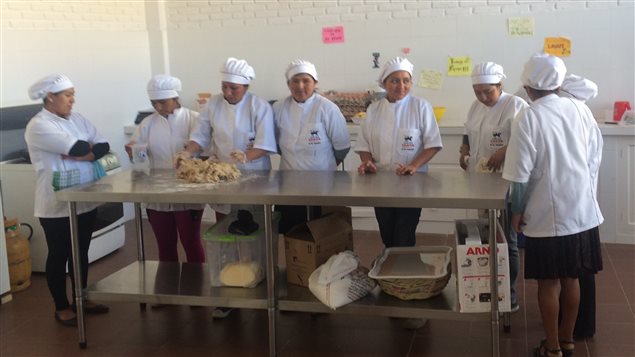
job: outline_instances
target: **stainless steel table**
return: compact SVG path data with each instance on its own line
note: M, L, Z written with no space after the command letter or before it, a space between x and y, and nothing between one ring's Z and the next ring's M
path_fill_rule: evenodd
M455 171L439 171L405 177L386 172L362 176L352 172L296 171L245 171L239 181L226 184L192 184L176 179L174 170L153 170L148 173L128 171L105 177L95 183L69 188L56 193L57 200L69 201L73 255L78 312L79 347L86 348L86 334L82 307L84 298L91 297L107 300L268 309L270 355L276 355L276 311L280 310L377 315L399 317L417 317L439 319L476 320L491 319L492 355L499 356L499 325L497 280L497 264L491 264L491 313L469 314L459 312L455 284L451 281L441 295L431 299L420 301L404 301L382 294L372 295L334 311L324 307L307 289L284 284L285 278L277 276L275 253L277 237L273 237L271 222L273 204L449 208L488 209L490 226L495 226L497 211L505 209L505 197L508 185L498 174L473 174ZM206 267L200 264L151 262L144 259L141 225L140 204L149 202L254 204L264 206L266 241L266 290L261 286L254 289L226 288L210 288ZM85 290L81 289L78 258L76 203L82 201L113 202L135 202L139 260ZM497 261L494 234L494 230L490 230L490 261ZM174 283L165 283L172 278Z

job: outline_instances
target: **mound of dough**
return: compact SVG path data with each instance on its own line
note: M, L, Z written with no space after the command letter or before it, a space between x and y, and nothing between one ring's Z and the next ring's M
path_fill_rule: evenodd
M211 183L228 182L236 180L241 176L241 173L234 164L201 160L201 159L194 158L190 159L182 160L178 169L177 170L177 178L184 179L192 183Z
M262 268L258 262L252 261L246 262L231 262L224 266L220 273L220 282L226 286L241 287L246 287L248 288L256 286L264 277L264 273Z
M492 172L492 170L487 166L489 159L489 157L484 157L480 159L475 168L475 172L482 173L487 173ZM493 171L495 172L502 172L502 168L497 169L499 170Z
M236 161L243 164L247 162L247 158L246 154L242 151L238 150L230 152L230 156L231 158Z

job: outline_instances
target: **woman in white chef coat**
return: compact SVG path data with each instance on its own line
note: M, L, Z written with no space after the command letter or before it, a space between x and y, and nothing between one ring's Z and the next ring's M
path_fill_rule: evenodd
M358 168L359 175L374 173L379 170L394 172L398 175L412 175L416 172L426 172L428 168L427 164L442 147L441 137L431 105L424 99L411 95L413 65L405 58L395 57L385 64L379 79L380 86L386 90L386 97L371 104L367 110L367 117L362 124L360 133L355 150L360 156L361 164ZM381 238L386 247L415 246L415 233L421 212L421 208L405 208L375 207L375 213L379 226Z
M579 276L597 273L602 267L599 231L598 227L603 221L597 198L597 181L602 153L602 136L590 110L583 102L570 98L562 98L557 95L565 77L566 67L560 58L545 54L533 55L525 65L521 79L532 102L530 106L519 113L512 125L512 133L508 147L503 177L512 182L512 225L518 232L523 231L526 238L525 257L525 278L538 280L538 299L546 338L536 349L536 355L547 356L572 355L574 350L573 333L580 297ZM558 311L562 311L562 321L558 324Z
M580 302L574 332L574 339L587 339L594 336L596 328L596 298L595 273L583 274L579 276L580 294ZM598 88L597 84L590 80L574 74L567 74L557 94L561 97L576 99L585 102L596 97L598 93ZM526 90L522 87L515 95L523 94L527 101L532 102L527 96Z
M493 62L484 62L474 66L471 77L473 90L476 97L468 112L465 128L465 132L460 152L459 164L465 170L471 172L495 172L501 170L505 159L508 142L511 134L511 127L512 119L528 104L522 99L503 91L502 82L505 77L503 67ZM516 282L519 269L519 254L516 235L513 231L506 234L508 246L510 273L511 300L512 312L519 309L516 292Z
M181 82L178 78L166 75L156 75L147 83L147 93L155 112L143 120L137 128L131 140L125 147L128 154L132 158L132 144L146 144L151 168L168 169L173 169L173 156L187 145L190 135L196 127L198 119L198 113L182 106L179 97L179 92L182 87ZM187 261L201 263L205 261L205 253L200 234L202 216L204 205L198 204L156 203L148 203L145 208L157 242L159 255L159 261L178 262L178 241L180 240L186 255Z
M314 64L305 60L297 59L290 63L285 73L288 88L292 94L286 98L273 104L276 137L281 157L280 170L323 170L334 171L338 165L342 162L350 149L350 140L345 118L338 107L331 101L315 92L315 88L318 82L318 75ZM307 208L303 206L284 206L276 205L276 209L282 213L279 229L280 233L285 233L296 224L307 222ZM313 207L312 214L316 216L320 216L319 207Z
M222 94L216 95L211 98L201 112L197 128L190 136L190 140L184 152L179 153L179 158L187 157L206 149L209 154L224 162L235 162L239 170L271 170L270 153L277 153L272 110L268 102L248 92L249 85L255 77L255 70L244 60L229 57L221 70L221 86ZM217 221L224 216L218 212L229 213L228 207L214 207L217 212Z
M516 96L504 92L502 88L502 81L505 77L503 67L493 62L486 62L475 65L471 76L473 89L476 99L470 107L464 127L465 134L461 148L460 165L463 169L471 172L498 171L502 169L508 142L511 132L511 121L520 110L528 105L524 100Z
M190 136L190 140L184 151L177 155L177 165L180 158L188 157L198 153L205 149L209 155L223 162L234 162L239 170L271 170L271 164L269 154L276 152L276 145L272 109L268 102L248 92L250 83L255 77L255 71L245 60L229 57L221 68L221 86L222 94L212 96L200 114L198 126ZM216 220L220 221L232 208L228 205L219 205L209 204L216 212ZM214 317L226 317L231 309L216 309Z
M596 297L595 274L593 273L579 275L580 295L580 301L576 323L574 329L574 339L587 339L594 336L596 328ZM566 97L576 99L585 102L596 97L598 93L598 86L591 80L572 74L568 74L558 92L559 97Z
M62 173L77 170L84 179L93 180L96 161L107 153L110 148L105 138L99 134L95 126L80 114L72 111L75 100L75 89L68 77L60 74L53 74L41 79L29 88L29 97L34 100L42 99L44 108L29 121L25 133L25 139L33 166L36 172L35 207L34 216L38 218L44 232L48 250L46 265L46 278L48 287L55 304L55 320L65 326L77 326L77 319L74 306L75 297L74 274L71 249L71 239L68 206L66 202L57 201L54 194L54 172ZM96 219L96 208L100 203L77 202L78 237L80 260L81 282L82 288L86 288L88 271L88 252ZM87 301L83 304L85 313L101 314L110 311L107 306ZM67 265L71 277L73 305L69 304L66 289L66 269Z

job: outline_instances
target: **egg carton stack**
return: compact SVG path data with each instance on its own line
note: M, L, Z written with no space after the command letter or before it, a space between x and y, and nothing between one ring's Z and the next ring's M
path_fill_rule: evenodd
M325 96L325 97L335 103L340 109L347 121L351 121L351 118L357 113L365 111L367 106L371 100L371 96L366 92L343 92L329 91L322 94Z

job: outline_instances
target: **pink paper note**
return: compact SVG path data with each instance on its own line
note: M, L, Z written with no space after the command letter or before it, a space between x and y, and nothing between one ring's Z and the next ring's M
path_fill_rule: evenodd
M333 27L323 27L322 31L323 43L327 44L338 43L344 43L344 30L343 26L335 26Z

